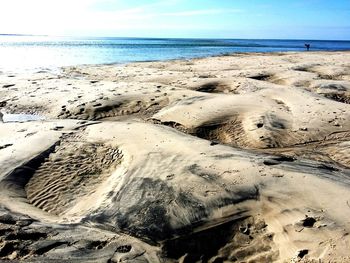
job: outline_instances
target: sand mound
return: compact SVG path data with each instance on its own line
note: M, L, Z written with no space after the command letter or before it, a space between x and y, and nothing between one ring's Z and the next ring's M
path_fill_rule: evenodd
M256 155L238 151L228 147L218 146L213 147L206 141L183 135L157 126L141 124L122 124L116 125L111 123L92 126L86 131L96 139L101 138L108 139L114 135L107 131L118 130L118 139L133 160L129 164L126 172L119 181L118 191L110 194L111 202L104 208L96 210L93 215L84 218L84 222L96 222L102 225L116 226L125 232L156 244L161 244L166 257L170 260L182 257L193 263L201 257L213 260L219 258L231 260L255 260L263 262L269 262L283 256L301 258L310 255L320 253L316 248L319 244L315 242L328 236L329 230L325 225L334 226L333 233L335 238L340 238L344 233L336 218L343 213L342 207L346 206L345 198L339 207L327 206L327 212L319 207L332 195L338 195L338 191L345 193L347 188L339 187L335 192L326 189L331 184L324 179L349 184L347 172L337 168L331 169L321 164L308 161L300 161L286 157L266 157L262 159ZM315 241L308 240L307 233L295 234L291 240L284 236L284 227L291 236L293 231L300 230L300 225L314 231ZM308 195L309 205L304 208L304 196L296 197L302 192ZM137 139L134 145L125 143L130 135ZM309 227L311 219L305 219L305 214L317 220ZM140 150L137 146L142 140L144 149ZM315 186L322 195L314 195ZM288 207L295 207L293 211L287 213ZM154 149L148 155L145 148ZM226 233L225 239L212 237L219 237ZM287 201L291 194L295 199ZM303 181L303 189L298 188ZM192 158L184 158L183 154ZM317 230L318 225L324 226Z
M199 137L216 142L247 148L254 148L258 147L265 148L273 148L285 146L287 142L285 138L289 137L288 133L288 129L290 125L287 120L273 114L267 114L263 115L253 116L249 119L243 119L239 116L232 120L228 119L221 123L217 124L203 124L190 133ZM257 143L251 140L250 136L246 131L246 126L252 127L252 129L261 129L264 131L259 133L259 137L260 141Z
M344 110L342 104L336 103L305 91L294 89L292 94L289 89L281 88L277 90L265 89L254 93L254 96L250 94L240 95L206 95L197 99L193 98L191 102L184 100L168 106L152 117L162 123L177 123L177 127L181 127L189 133L207 139L245 148L269 148L284 147L322 140L331 133L349 129L349 123L345 121L349 119L349 111ZM317 118L321 108L325 113L323 118ZM323 105L328 105L324 109Z
M336 81L332 80L334 81L316 81L309 87L314 90L319 94L322 95L327 98L343 103L345 103L350 104L350 83L348 82L340 81Z
M95 234L100 243L90 241L83 245L85 252L100 246L90 257L100 254L114 260L133 255L140 260L145 252L148 258L153 257L152 247L161 247L160 257L170 262L182 259L193 263L202 257L209 261L220 260L252 260L268 262L285 258L319 257L324 249L330 249L326 243L318 249L320 241L330 238L339 245L331 250L335 255L344 248L339 243L348 227L341 219L344 215L348 193L348 172L340 168L328 169L324 164L284 157L275 157L255 154L221 145L211 146L208 141L183 134L162 126L139 123L105 122L98 124L93 124L62 137L58 143L25 164L18 164L16 170L3 178L2 187L9 186L8 181L14 182L29 171L33 173L27 183L23 181L25 193L32 205L26 205L27 213L47 222L35 206L57 215L49 221L51 227L58 223L65 223L65 231L80 225L99 231L107 231L108 235L122 232L147 242L153 246L147 248L138 241L134 244L104 239ZM57 258L59 251L64 251L65 255L71 255L72 243L65 238L53 239L48 229L31 225L30 230L46 234L28 241L26 247L48 239L53 244L36 252L48 258ZM14 196L8 204L12 209L22 210L25 199ZM25 254L18 245L12 244L6 257L15 252ZM332 198L337 198L339 205L333 206ZM124 170L114 173L121 165ZM303 227L309 229L297 233ZM16 240L23 237L16 235ZM308 238L312 232L313 239Z

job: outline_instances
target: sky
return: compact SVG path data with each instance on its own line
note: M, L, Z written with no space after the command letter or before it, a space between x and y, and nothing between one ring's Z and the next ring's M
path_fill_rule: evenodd
M65 36L141 37L210 38L301 39L319 39L350 40L350 0L162 0L21 0L0 0L0 34L27 34Z

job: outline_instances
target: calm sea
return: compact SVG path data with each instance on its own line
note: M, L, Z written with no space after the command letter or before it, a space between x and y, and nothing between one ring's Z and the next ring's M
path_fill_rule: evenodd
M56 37L20 36L8 36L0 35L0 69L25 69L48 68L56 68L62 66L85 64L98 64L121 63L140 61L147 61L202 57L237 52L267 52L290 51L305 51L304 44L307 43L311 44L311 50L318 51L350 50L350 41L282 40L210 39L155 39L133 38L78 38Z

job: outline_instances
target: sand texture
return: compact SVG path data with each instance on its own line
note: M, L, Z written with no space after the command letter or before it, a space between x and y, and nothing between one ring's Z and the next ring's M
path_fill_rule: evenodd
M43 70L33 73L0 72L0 225L0 260L31 262L207 262L211 263L228 262L350 262L350 52L305 52L301 53L244 54L188 60L136 63L124 65L95 65L67 67L57 71Z

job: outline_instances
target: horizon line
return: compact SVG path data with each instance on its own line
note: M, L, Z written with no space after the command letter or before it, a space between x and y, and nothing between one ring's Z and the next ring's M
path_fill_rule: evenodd
M211 37L206 38L204 37L192 37L194 38L188 37L149 37L151 36L144 37L140 37L134 36L130 37L120 36L103 36L81 35L57 35L39 34L7 33L0 33L0 36L22 36L45 37L51 37L74 38L109 38L132 39L187 39L210 40L280 40L313 41L350 41L350 39L315 39L293 38L237 38L217 37L219 38Z

